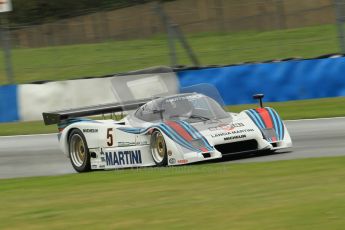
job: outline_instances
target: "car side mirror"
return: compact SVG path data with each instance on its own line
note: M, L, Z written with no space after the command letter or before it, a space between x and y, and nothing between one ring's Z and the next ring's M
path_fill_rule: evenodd
M253 99L258 100L259 100L259 105L262 109L263 107L262 99L264 96L264 94L255 94L254 96L253 94Z

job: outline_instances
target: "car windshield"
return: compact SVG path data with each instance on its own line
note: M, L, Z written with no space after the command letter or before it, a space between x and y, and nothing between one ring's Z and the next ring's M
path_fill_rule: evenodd
M192 123L195 122L211 120L218 119L228 118L229 114L225 112L221 106L216 102L212 99L204 95L200 94L184 94L181 95L165 98L156 99L144 105L137 110L135 114L136 117L142 120L150 122L165 120L187 120Z

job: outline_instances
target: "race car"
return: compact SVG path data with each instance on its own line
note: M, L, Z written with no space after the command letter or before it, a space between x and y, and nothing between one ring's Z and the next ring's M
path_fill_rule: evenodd
M122 103L109 104L62 111L42 113L46 125L58 124L59 133L58 137L61 149L70 160L75 170L81 172L99 169L109 169L150 166L165 166L180 165L220 158L225 155L256 151L274 151L280 149L292 147L292 142L288 130L274 109L267 107L263 107L262 102L263 95L255 95L255 98L260 100L259 108L246 110L239 113L226 112L216 100L201 93L185 93L173 95L139 100ZM130 111L128 115L119 120L112 119L96 120L81 117L109 113L122 112Z

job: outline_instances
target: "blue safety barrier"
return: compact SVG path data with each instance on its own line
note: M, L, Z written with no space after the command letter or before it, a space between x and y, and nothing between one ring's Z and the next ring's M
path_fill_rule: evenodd
M0 122L7 122L18 121L19 119L18 107L17 94L17 85L7 85L5 86L0 86Z
M345 96L345 57L339 57L337 58L311 59L309 60L295 60L280 62L251 64L247 64L235 66L208 68L204 68L196 70L184 70L177 73L181 89L189 86L204 83L213 84L219 91L226 105L253 103L252 95L256 93L265 93L265 101L272 102L330 97Z
M221 95L204 92L206 94L215 98L220 102L223 100L225 105L255 103L251 95L264 92L265 96L264 100L272 102L330 97L345 96L345 57L341 57L331 58L326 58L303 60L293 60L278 62L245 64L233 66L194 69L192 70L175 70L180 84L180 92L189 92L192 88L189 86L204 84L211 84L215 86ZM0 86L0 122L6 122L17 121L21 119L30 120L21 114L23 107L35 109L35 103L29 105L19 101L18 92L24 87L20 85L9 85L5 86ZM204 90L211 91L211 88L203 87ZM24 98L33 96L31 95L25 95ZM49 94L46 99L49 100Z

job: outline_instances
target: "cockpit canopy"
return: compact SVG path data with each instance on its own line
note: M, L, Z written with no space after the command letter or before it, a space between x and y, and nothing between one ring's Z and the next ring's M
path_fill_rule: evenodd
M226 112L223 109L216 101L202 94L192 93L187 94L181 94L163 98L159 98L151 101L142 106L135 112L134 116L141 120L148 122L156 122L166 120L188 120L190 123L202 121L227 118L231 115Z

